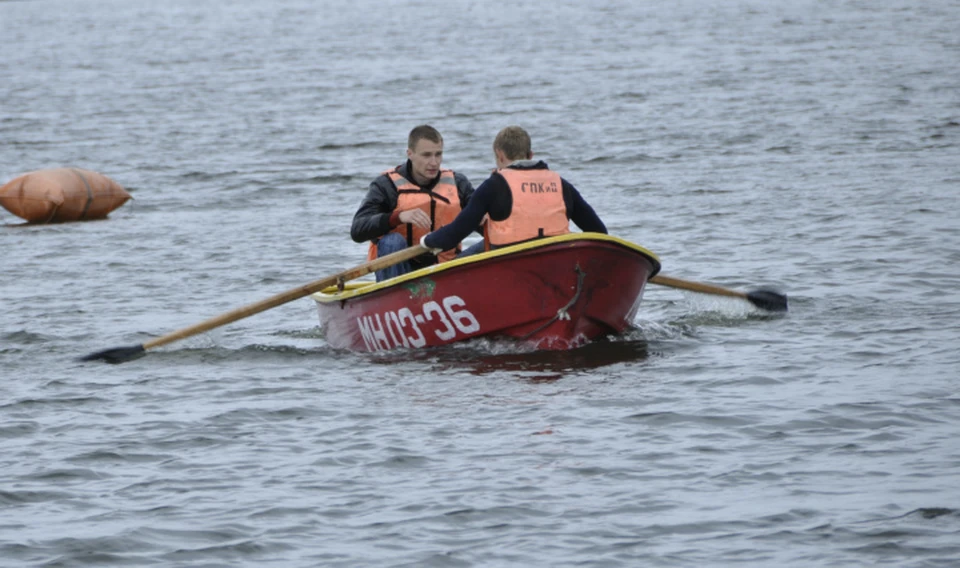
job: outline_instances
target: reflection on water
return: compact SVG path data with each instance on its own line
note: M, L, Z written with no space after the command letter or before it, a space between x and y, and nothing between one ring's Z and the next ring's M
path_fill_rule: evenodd
M406 352L406 360L430 362L436 366L438 371L454 369L476 375L484 375L496 373L512 373L525 380L533 382L549 382L558 380L569 374L624 363L645 361L650 355L647 340L625 340L621 338L594 341L576 349L561 351L544 351L520 350L516 342L484 339L432 350Z

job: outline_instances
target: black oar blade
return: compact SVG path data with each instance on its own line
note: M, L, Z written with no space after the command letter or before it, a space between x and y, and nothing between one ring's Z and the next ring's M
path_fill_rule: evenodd
M134 346L122 347L109 349L89 354L81 358L80 361L88 361L101 360L113 364L117 364L136 359L145 355L145 350L142 344Z
M769 289L759 289L753 291L747 292L746 296L749 301L756 306L765 310L777 312L786 312L788 309L787 296Z

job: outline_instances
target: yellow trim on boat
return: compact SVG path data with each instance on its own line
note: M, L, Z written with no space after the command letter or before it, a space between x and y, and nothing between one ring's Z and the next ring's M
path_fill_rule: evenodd
M310 296L316 301L323 303L335 302L349 299L359 295L390 287L431 274L496 257L508 255L523 251L565 242L591 241L603 241L613 243L637 252L654 260L659 267L660 261L656 254L643 247L615 236L591 232L574 232L562 235L533 240L453 260L419 269L385 281L376 283L366 282L354 282L346 283L342 292L334 285Z

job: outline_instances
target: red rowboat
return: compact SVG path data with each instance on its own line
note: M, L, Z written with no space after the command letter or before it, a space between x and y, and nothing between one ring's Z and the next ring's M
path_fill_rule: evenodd
M620 333L629 327L638 309L647 281L661 269L657 255L624 239L597 233L574 233L536 240L428 267L377 283L348 283L341 289L333 286L311 296L318 303L321 325L328 343L335 347L363 351L440 346L476 337L504 337L518 339L538 349L559 350L575 348L597 337Z

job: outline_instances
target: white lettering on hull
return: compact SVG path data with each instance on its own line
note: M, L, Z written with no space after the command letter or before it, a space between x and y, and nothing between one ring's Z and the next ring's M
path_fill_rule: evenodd
M357 317L357 324L365 346L370 351L387 350L400 347L411 348L419 348L427 345L427 339L421 326L433 332L437 338L444 342L449 342L460 336L466 337L480 331L480 325L477 319L466 307L465 301L457 295L444 297L440 302L431 300L421 306L422 313L415 314L409 306L396 310Z

